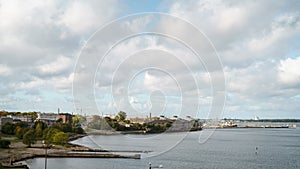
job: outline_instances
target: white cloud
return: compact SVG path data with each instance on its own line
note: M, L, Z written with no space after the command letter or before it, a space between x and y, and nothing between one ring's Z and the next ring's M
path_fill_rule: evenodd
M71 91L72 85L74 78L74 73L72 73L68 76L59 77L55 77L53 78L48 80L48 83L55 87L58 91L66 91L66 89L69 93Z
M4 65L0 64L0 76L8 76L14 71L6 65Z
M221 1L211 1L198 1L196 4L194 1L176 2L170 9L170 13L188 20L206 34L215 46L221 57L225 65L240 67L241 66L248 66L257 60L263 60L267 58L282 58L292 48L298 48L297 42L295 40L300 38L299 14L296 7L299 2L287 3L282 2L274 3L267 1L255 2L257 1L250 1L242 3L233 0ZM165 25L166 28L171 28L173 23L169 23L169 25ZM176 27L172 29L178 29Z
M278 76L279 80L285 84L290 85L299 85L300 83L300 57L298 57L294 59L289 58L280 61L280 64L278 68Z
M37 69L41 74L55 74L60 73L67 70L72 70L71 68L74 62L69 58L64 56L59 56L56 60L50 63L45 64L41 65L38 66Z
M45 108L44 103L49 102L49 108L53 104L58 104L58 99L55 101L50 101L54 94L63 98L71 98L71 93L73 77L73 68L77 54L82 44L82 41L86 39L94 32L105 23L112 19L118 11L116 10L121 4L114 0L109 2L89 0L90 1L76 1L46 0L42 2L37 0L20 1L16 0L1 0L0 4L0 50L1 62L0 67L1 85L0 92L4 94L4 97L13 97L10 102L3 106L9 108L16 107L30 109L28 102L21 102L20 100L28 100L27 97L32 98L47 98L37 103L36 107ZM39 97L44 94L46 97Z
M74 3L70 4L70 6L65 12L62 18L62 22L64 23L66 27L72 31L72 33L84 33L88 31L88 32L95 28L97 23L96 24L97 19L97 15L95 14L91 5L83 1L75 1Z
M44 80L36 78L32 80L27 82L18 82L11 84L11 87L15 89L16 90L28 90L41 87L41 86L46 85Z
M269 112L275 117L285 110L291 116L292 112L299 112L297 105L299 101L299 64L300 60L299 53L300 26L299 1L280 1L276 2L268 1L253 1L241 2L233 0L201 1L187 1L170 2L169 13L184 18L196 26L207 35L216 47L225 67L225 71L228 91L227 109L236 112L249 111L260 112L265 115ZM1 80L0 87L0 93L7 98L0 106L7 107L23 104L20 108L28 107L28 98L33 98L37 107L43 107L47 101L50 108L58 104L57 98L61 98L59 105L67 102L61 101L70 98L72 85L74 78L84 87L93 88L94 72L90 72L98 63L99 56L92 58L83 58L81 72L72 73L76 55L82 44L91 34L106 23L116 18L118 14L124 14L125 1L98 1L94 0L82 1L73 1L47 0L42 2L35 0L24 1L12 0L1 0L0 5L0 54L1 58L0 71ZM150 102L147 97L150 91L159 90L168 96L178 96L179 89L170 75L177 80L185 96L188 96L186 107L191 107L198 101L195 95L199 92L202 112L208 111L212 98L210 76L194 54L176 41L163 37L144 35L125 40L117 45L103 62L101 73L96 80L98 94L106 100L113 77L115 87L112 92L118 96L114 103L108 99L99 106L107 112L117 107L128 108L132 102L139 109L148 110ZM115 38L122 31L136 32L154 29L158 29L181 36L186 40L197 41L199 47L206 44L200 41L179 22L169 22L160 18L154 18L150 15L146 15L124 23L124 27L120 27L113 30L107 30L102 38ZM167 70L170 74L147 72L136 86L128 91L128 82L136 70L146 67L150 65ZM165 51L154 56L144 53L138 57L126 57L145 49ZM97 50L102 51L107 49L110 39L106 41L101 38L96 42ZM175 98L166 98L167 102L177 103ZM198 83L199 91L196 89L193 79ZM87 93L89 99L93 99L93 93ZM130 99L121 96L125 95L129 92ZM113 76L118 67L120 70ZM126 64L120 68L118 64ZM174 103L174 111L178 109ZM164 100L156 99L157 103ZM92 49L86 52L93 52ZM166 57L169 52L170 57Z
M89 1L74 1L68 5L67 9L65 10L63 15L61 17L61 24L65 25L71 32L72 33L76 34L80 33L81 34L92 33L96 31L102 23L109 21L116 13L117 12L114 7L118 6L117 2L114 0L108 2L91 0Z
M150 74L149 74L148 70L145 74L144 79L144 85L147 89L152 90L159 90L159 87L157 87L161 85L161 82L163 82L163 80Z

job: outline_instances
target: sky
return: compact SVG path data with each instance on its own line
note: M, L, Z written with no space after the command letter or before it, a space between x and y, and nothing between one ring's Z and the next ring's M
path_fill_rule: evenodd
M274 1L270 0L252 1L225 0L169 1L147 0L143 1L115 0L106 1L90 0L83 1L71 0L47 0L43 1L33 0L24 1L10 0L0 0L0 110L25 112L29 111L56 112L59 107L62 112L94 114L114 114L123 110L130 116L136 116L163 115L170 117L174 115L183 117L187 115L202 118L212 117L239 118L291 118L300 118L300 1Z

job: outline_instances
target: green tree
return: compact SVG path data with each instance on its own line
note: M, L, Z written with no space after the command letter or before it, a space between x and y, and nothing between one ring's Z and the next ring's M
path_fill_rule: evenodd
M32 127L32 128L36 129L39 124L41 126L42 130L46 129L48 127L47 124L41 121L36 121Z
M117 120L120 121L124 121L125 120L127 116L126 112L120 111L116 117Z
M15 134L17 138L18 137L20 139L22 139L23 136L22 129L20 126L17 126L15 130Z
M43 135L43 130L42 123L38 123L35 130L36 137L41 138Z
M8 122L6 123L2 126L2 133L12 135L16 134L15 133L15 128L16 128L15 124Z
M80 125L80 117L77 115L76 114L73 118L72 127L75 127Z
M20 138L18 139L23 139L24 134L29 130L31 129L27 127L23 128L19 127L21 126L17 126L15 131L17 131L15 133L16 137Z
M28 124L25 122L18 122L14 125L16 126L20 126L22 128L28 127Z
M53 143L59 144L63 144L66 143L67 139L68 139L68 135L66 133L62 132L59 132L55 133L55 134L53 138Z
M46 144L50 144L54 142L53 139L56 133L61 132L57 129L55 128L52 128L48 129L47 131L47 128L44 134L44 138L46 142Z
M68 132L72 132L72 125L68 123L63 124L61 125L61 129L60 130L66 133Z
M36 139L35 137L35 133L34 129L31 129L27 131L23 136L23 143L27 145L28 147L32 147L30 146L35 143Z
M79 134L83 134L84 132L84 130L79 126L74 128L74 133Z

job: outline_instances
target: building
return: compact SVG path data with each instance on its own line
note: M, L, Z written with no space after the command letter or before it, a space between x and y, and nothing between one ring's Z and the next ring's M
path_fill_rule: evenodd
M0 117L0 130L2 130L2 126L6 123L8 122L12 123L13 121L13 119L9 117L7 117L3 116L5 117Z
M9 117L13 119L13 121L18 121L30 123L34 121L33 120L32 116L27 115L17 116L9 115L6 117Z
M150 121L149 118L137 117L133 118L129 118L130 122L134 123L145 124L143 123L148 123Z
M57 115L57 119L62 119L62 123L67 123L72 124L72 115L68 113L60 113Z
M48 126L52 126L57 120L57 114L51 113L38 113L38 117L37 117L36 121L41 121L48 125Z
M51 120L56 121L57 119L57 114L53 113L38 113L37 121L38 120Z

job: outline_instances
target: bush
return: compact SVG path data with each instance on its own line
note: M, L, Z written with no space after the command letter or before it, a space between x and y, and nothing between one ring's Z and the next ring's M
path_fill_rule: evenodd
M83 134L84 132L84 130L80 127L75 127L74 129L74 133L79 134Z
M8 122L6 123L2 126L2 132L5 134L14 135L15 133L15 128L16 128L15 124Z
M0 147L3 148L9 148L10 142L9 140L0 140Z

